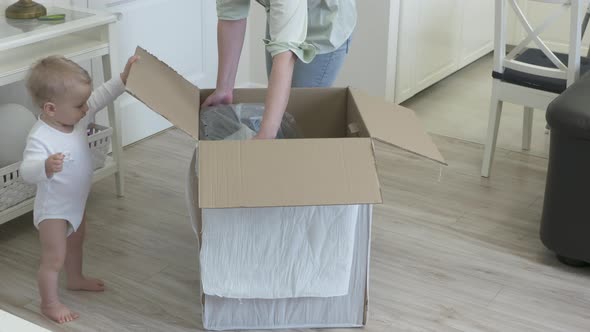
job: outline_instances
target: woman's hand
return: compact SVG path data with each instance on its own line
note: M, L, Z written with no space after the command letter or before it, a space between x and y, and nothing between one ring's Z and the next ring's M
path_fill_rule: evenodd
M257 133L252 139L260 139L258 140L265 139L275 139L276 137L276 135L269 134L261 131Z
M129 58L124 70L120 75L122 81L125 86L131 69L132 64L136 62L141 57L137 56L133 56Z
M217 89L205 100L201 106L201 107L214 106L221 104L231 104L233 100L233 91L225 91Z

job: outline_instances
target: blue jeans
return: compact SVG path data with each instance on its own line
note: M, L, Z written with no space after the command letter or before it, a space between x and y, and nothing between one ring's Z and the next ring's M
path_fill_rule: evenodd
M297 59L294 68L292 83L292 87L330 87L334 82L348 53L351 39L349 38L341 47L329 53L321 54L316 55L314 59L308 64L303 63L300 59ZM272 66L272 58L268 52L266 52L266 57L267 75L270 77Z

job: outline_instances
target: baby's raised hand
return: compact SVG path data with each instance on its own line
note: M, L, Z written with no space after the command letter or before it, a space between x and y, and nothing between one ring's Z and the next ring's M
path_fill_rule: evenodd
M122 81L126 86L127 81L131 68L132 64L138 60L139 60L139 56L133 56L129 58L124 70L120 75Z
M64 155L62 153L58 153L50 156L46 159L45 164L45 169L47 177L49 178L53 176L53 174L61 172L63 168Z

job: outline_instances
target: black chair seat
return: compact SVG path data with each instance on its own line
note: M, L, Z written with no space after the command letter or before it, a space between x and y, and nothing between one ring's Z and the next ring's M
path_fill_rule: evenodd
M503 74L495 72L494 71L492 76L497 79L510 83L522 86L560 94L566 89L566 79L561 79L549 78L541 76L529 74L508 68L506 68ZM545 54L539 49L533 49L535 48L527 50L518 56L516 60L530 64L550 68L557 68ZM590 71L590 58L585 57L581 57L581 74L583 74ZM568 61L568 55L561 53L554 53L567 67Z

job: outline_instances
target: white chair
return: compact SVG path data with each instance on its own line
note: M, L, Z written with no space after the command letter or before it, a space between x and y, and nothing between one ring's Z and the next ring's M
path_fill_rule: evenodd
M495 149L503 102L508 102L524 106L522 148L526 150L530 149L534 109L546 109L549 103L569 86L578 79L581 73L590 69L590 63L587 58L581 58L582 24L584 14L587 8L588 0L527 0L557 5L555 9L547 19L536 28L531 26L517 0L495 0L495 29L493 83L487 135L481 172L482 177L489 177ZM544 31L555 22L562 15L570 11L569 54L556 53L549 49L539 36ZM506 55L506 33L507 3L512 8L527 35L525 39ZM536 44L536 48L527 48L532 41Z

